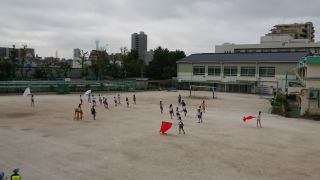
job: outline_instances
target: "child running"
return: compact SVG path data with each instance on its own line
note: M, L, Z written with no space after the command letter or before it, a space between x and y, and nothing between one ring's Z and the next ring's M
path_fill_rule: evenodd
M176 107L176 114L178 120L180 118L180 114L179 107Z
M99 93L99 100L101 106L102 104L102 99Z
M133 98L133 104L137 105L136 104L136 97L134 93Z
M117 100L115 96L114 95L114 99L115 107L117 107Z
M202 112L205 113L205 110L207 106L206 105L204 99L201 105L200 104Z
M171 117L171 120L173 115L174 117L173 107L172 109L172 104L170 104L169 107L169 113Z
M126 98L127 108L129 108L129 101L127 96Z
M105 108L108 109L108 105L107 98L104 98L103 103Z
M179 126L179 134L181 134L181 129L185 135L184 127L183 129L184 125L182 121L180 116L179 119L180 120L178 124Z
M200 109L200 107L197 111L196 117L197 115L198 119L198 123L202 123L202 113Z
M96 116L96 111L93 105L91 109L91 114L93 115L93 119L96 120L95 118Z
M96 103L94 95L92 95L92 100L93 106L96 106Z
M162 115L163 113L163 105L161 100L160 102L160 109Z
M184 111L185 117L187 113L186 104L183 99L181 103L182 107L182 108L183 113Z

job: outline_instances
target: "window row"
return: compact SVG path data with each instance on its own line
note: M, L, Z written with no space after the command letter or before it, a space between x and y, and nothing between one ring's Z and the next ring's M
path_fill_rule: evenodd
M275 77L275 67L259 67L259 77ZM243 76L254 77L256 73L256 68L253 66L242 66L241 69L240 75ZM237 76L238 72L238 67L236 66L224 66L223 72L224 76ZM219 66L208 66L208 75L211 76L220 76L221 72L221 67ZM193 75L205 75L205 66L194 66L193 69Z

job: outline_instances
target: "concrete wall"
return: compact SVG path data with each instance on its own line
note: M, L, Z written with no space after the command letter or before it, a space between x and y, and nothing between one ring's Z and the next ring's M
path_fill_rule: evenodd
M312 99L308 98L309 89L304 89L300 92L302 93L298 95L298 101L301 109L300 114L301 115L303 115L307 112L305 111L309 111L309 114L315 116L320 116L320 100L319 95L316 99Z

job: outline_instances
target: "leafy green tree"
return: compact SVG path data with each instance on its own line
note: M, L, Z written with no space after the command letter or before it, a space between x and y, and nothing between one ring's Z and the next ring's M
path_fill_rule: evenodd
M84 67L82 73L82 77L86 77L89 73L89 67L90 69L89 65L85 64L84 63Z
M84 52L82 51L84 50L81 50L80 54L80 58L79 60L75 60L79 63L80 66L81 64L81 77L85 77L86 76L84 71L85 69L85 62L89 61L88 60L88 51Z
M124 57L123 61L123 65L122 74L126 77L140 77L141 73L145 68L144 61L139 59L139 56L138 51L134 50L129 51Z
M21 77L24 78L25 78L30 70L30 67L28 71L26 71L26 76L23 74L25 73L23 73L26 60L26 49L27 45L23 45L23 48L20 48L20 55L19 60L17 65L17 69L20 70Z
M67 77L70 75L68 74L72 68L70 64L67 62L63 62L59 65L61 66L57 69L60 69L63 74L63 77Z
M177 76L177 66L176 61L180 60L186 56L184 52L179 50L173 51L169 51L167 48L163 49L160 45L159 47L155 49L154 54L153 60L149 63L149 66L147 70L147 74L149 78L154 79L169 79Z
M33 77L38 78L45 78L49 77L49 74L51 77L52 69L53 68L51 68L49 63L44 63L40 65L35 69L34 75L33 73Z
M9 78L12 72L11 73L13 66L13 64L8 60L3 60L5 61L0 61L0 80L4 80L5 78Z
M102 48L98 53L97 59L96 63L98 67L98 73L103 76L107 76L109 70L110 62L108 54L106 48Z

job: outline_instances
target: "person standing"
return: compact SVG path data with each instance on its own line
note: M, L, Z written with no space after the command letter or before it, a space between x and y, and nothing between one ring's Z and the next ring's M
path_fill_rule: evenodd
M181 117L179 117L179 121L180 120L178 124L179 126L179 134L181 134L181 129L185 135L184 127L183 129L184 125L182 121Z
M31 98L31 105L33 108L34 104L34 95L32 93Z
M172 109L172 104L170 104L169 107L169 113L171 117L171 120L173 115L174 117L173 107Z
M88 103L91 103L91 93L89 93L88 96Z
M83 102L82 95L80 95L80 103L82 106Z
M19 170L19 168L15 168L13 171L13 174L11 176L11 180L21 180L21 176L18 174Z
M93 115L93 119L96 120L95 118L96 116L96 111L94 107L94 104L91 109L91 114Z
M117 99L118 97L118 104L120 105L121 104L120 99L121 101L120 95L119 93Z
M133 104L137 105L136 104L136 97L134 93L133 98Z
M181 95L179 93L178 98L179 107L181 104Z
M256 116L257 122L257 128L259 123L260 127L261 128L262 128L261 123L261 111L259 111L259 113L257 117Z
M160 102L160 109L162 115L163 113L163 105L161 100Z

